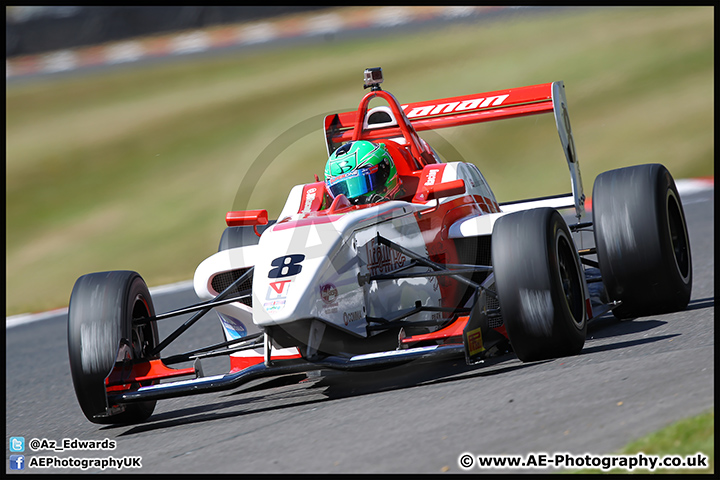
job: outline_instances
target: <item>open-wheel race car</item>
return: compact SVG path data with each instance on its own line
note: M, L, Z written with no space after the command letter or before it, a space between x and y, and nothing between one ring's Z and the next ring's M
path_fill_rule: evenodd
M232 389L258 378L317 370L357 371L391 367L411 361L458 356L471 365L498 352L513 351L522 362L579 354L584 346L588 321L610 311L621 319L684 309L689 302L692 282L690 248L684 213L673 178L661 164L641 165L601 173L593 184L592 221L585 221L585 198L569 118L563 82L558 82L401 105L391 94L381 89L382 71L375 67L364 72L367 92L356 111L328 115L323 126L330 158L349 153L348 143L363 142L382 146L393 166L398 186L391 197L381 195L364 202L357 201L357 191L371 190L380 174L389 175L384 162L338 171L334 177L293 187L276 221L269 221L266 210L230 211L218 252L201 263L194 274L194 288L202 303L166 313L156 313L146 284L137 272L127 271L95 272L78 278L69 303L68 339L71 373L80 407L91 423L137 423L150 417L159 399ZM476 164L460 161L444 162L417 132L543 113L553 113L570 174L572 193L500 205ZM189 352L162 357L165 348L212 309L218 314L226 341ZM230 356L230 371L220 375L203 375L201 360L220 355ZM175 332L160 340L156 323L170 317L192 314ZM577 249L575 237L592 230L595 247ZM371 99L383 103L370 109ZM559 211L571 212L568 221Z

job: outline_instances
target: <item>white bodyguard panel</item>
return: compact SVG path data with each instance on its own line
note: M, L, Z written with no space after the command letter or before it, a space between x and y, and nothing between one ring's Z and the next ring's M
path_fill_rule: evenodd
M295 185L291 190L288 196L288 198L277 220L281 220L287 217L291 217L299 212L302 195L304 185Z
M217 274L230 271L253 266L258 250L258 245L248 245L250 246L239 247L217 252L200 263L195 272L193 282L195 291L199 298L203 300L208 300L214 298L219 293L214 290L211 285L212 278Z
M263 233L257 252L253 282L253 321L260 326L280 325L306 318L316 318L356 335L367 336L365 316L380 316L412 306L417 299L425 305L440 306L440 293L436 279L406 279L360 284L358 275L387 273L410 263L410 259L386 246L377 244L377 234L393 241L402 241L404 246L423 256L427 256L426 246L414 215L415 211L428 207L400 202L389 202L339 215L319 215L277 223ZM428 267L418 267L426 271Z
M466 194L479 196L496 203L495 197L486 181L475 164L464 162L451 162L443 164L445 167L443 171L442 182L444 183L459 179L464 179L466 188Z
M218 252L205 260L196 269L193 282L195 291L201 300L211 300L219 294L212 286L212 280L216 275L243 268L252 267L257 254L258 246L252 245L243 247L234 248ZM225 339L229 341L259 332L259 328L252 321L252 307L238 301L214 307L220 317Z
M449 228L448 235L449 238L461 238L488 235L492 234L493 228L496 221L501 217L507 214L505 211L500 213L487 214L466 219L462 219L456 222Z
M493 227L498 218L510 213L539 208L548 207L558 209L568 209L574 207L574 199L573 195L568 195L559 197L514 203L507 205L501 205L501 212L497 213L486 214L460 220L452 224L447 235L451 238L460 238L492 234Z

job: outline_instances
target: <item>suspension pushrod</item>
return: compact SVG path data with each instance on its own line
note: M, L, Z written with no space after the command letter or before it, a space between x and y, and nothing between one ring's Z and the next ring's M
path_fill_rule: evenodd
M584 223L580 223L568 225L569 229L574 232L580 230L588 228L593 226L593 222L586 222Z
M146 318L142 318L134 320L134 324L139 325L151 323L151 322L165 319L200 310L209 307L213 307L235 302L251 296L252 291L250 290L241 291L239 296L217 301L214 299L191 306L157 315L153 317Z
M377 238L378 243L385 245L402 253L414 260L437 271L446 270L444 266L426 259L412 251L401 246L383 237L378 232ZM450 274L451 277L471 287L476 289L480 288L480 285L458 274Z
M377 237L378 243L383 244L400 252L408 256L414 260L437 271L447 270L445 266L424 258L414 252L399 245L383 237L378 232ZM497 299L497 294L493 291L482 286L458 274L448 274L453 278L477 290L483 289L493 298ZM487 267L489 271L493 271L492 267Z
M429 272L411 273L395 273L372 275L368 276L370 281L377 280L397 279L406 278L424 277L439 276L450 276L456 274L492 271L492 267L478 266L479 267L461 268L450 270L441 270Z
M437 326L442 324L444 319L442 320L425 320L409 321L397 320L387 324L371 325L366 326L367 331L371 331L386 330L399 327L429 326Z
M471 310L471 308L436 307L431 306L416 306L401 312L392 319L387 319L380 317L366 317L366 321L369 323L377 323L383 325L387 325L398 321L420 312L467 312Z
M152 350L149 354L149 356L153 356L157 354L189 328L221 301L225 299L236 286L242 284L252 273L255 267L250 267L246 272L233 282L217 296L213 299L212 303L207 304L173 332Z
M238 339L234 339L198 349L164 358L161 360L167 365L178 363L191 360L200 354L205 354L206 352L221 354L228 354L237 351L254 348L262 344L257 341L263 334L262 332ZM216 352L212 352L212 350L229 346L232 345L236 345L235 347Z

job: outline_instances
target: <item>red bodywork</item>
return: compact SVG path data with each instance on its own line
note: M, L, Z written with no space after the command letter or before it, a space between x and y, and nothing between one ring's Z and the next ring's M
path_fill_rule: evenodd
M405 196L400 199L416 203L425 203L434 198L465 193L465 187L462 180L436 185L434 179L441 178L445 166L418 135L418 131L464 125L486 121L553 112L552 83L540 85L401 105L392 94L381 90L372 91L363 98L357 110L329 116L325 119L326 139L329 153L347 141L366 140L384 143L392 156L404 187ZM430 260L443 264L456 264L460 262L455 242L447 236L450 225L465 217L500 212L500 207L494 199L468 195L442 203L429 212L416 214L419 226L423 234ZM403 338L402 344L437 340L462 342L462 332L468 320L467 316L458 318L451 325L432 333ZM370 100L376 98L386 100L397 125L374 128L366 125ZM454 280L441 276L439 280L444 306L457 305L465 290ZM503 326L498 331L507 337ZM394 141L402 136L402 142Z
M356 111L327 116L324 123L328 154L347 141L364 140L384 143L393 158L405 192L400 200L423 204L435 198L459 195L466 191L463 180L436 184L434 178L441 178L445 166L416 132L421 131L549 112L553 112L552 83L401 105L392 94L378 89L365 95ZM444 264L460 264L454 241L447 236L449 226L465 217L500 212L500 207L494 199L471 195L465 195L439 204L436 208L416 214L418 223L423 234L430 260ZM304 185L299 213L305 214L302 219L283 222L281 218L274 228L291 228L304 222L332 221L339 215L356 209L367 208L371 205L353 205L343 196L333 197L322 181ZM174 369L163 364L161 360L152 360L135 364L130 368L117 365L106 380L107 391L129 390L133 384L151 382L179 376L197 374L194 368ZM402 344L411 344L425 341L462 342L462 333L469 317L461 315L451 324L434 332L402 338ZM376 98L386 101L395 120L396 125L364 128L370 101ZM226 220L228 226L268 224L267 210L228 212ZM456 305L463 293L453 279L438 277L444 305ZM231 357L232 373L263 361L262 357ZM507 336L503 326L495 330Z

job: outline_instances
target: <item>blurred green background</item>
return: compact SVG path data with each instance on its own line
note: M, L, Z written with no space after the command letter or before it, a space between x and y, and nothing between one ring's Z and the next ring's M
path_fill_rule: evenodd
M609 169L649 162L665 163L676 179L714 175L714 14L713 7L565 8L544 14L510 16L501 20L347 40L339 38L275 49L263 48L52 79L13 84L6 87L6 297L6 316L66 306L76 278L92 271L127 269L138 271L151 286L191 279L198 263L216 251L227 211L236 208L267 209L272 219L278 215L292 186L313 181L313 174L322 175L326 157L321 119L324 114L355 109L363 95L362 70L381 65L385 75L384 88L406 103L563 80L587 197L597 174ZM570 191L569 175L551 115L544 115L442 130L423 135L448 160L472 161L481 168L500 202ZM258 178L246 176L256 159L266 160L273 144L278 151ZM255 187L238 193L241 183Z

